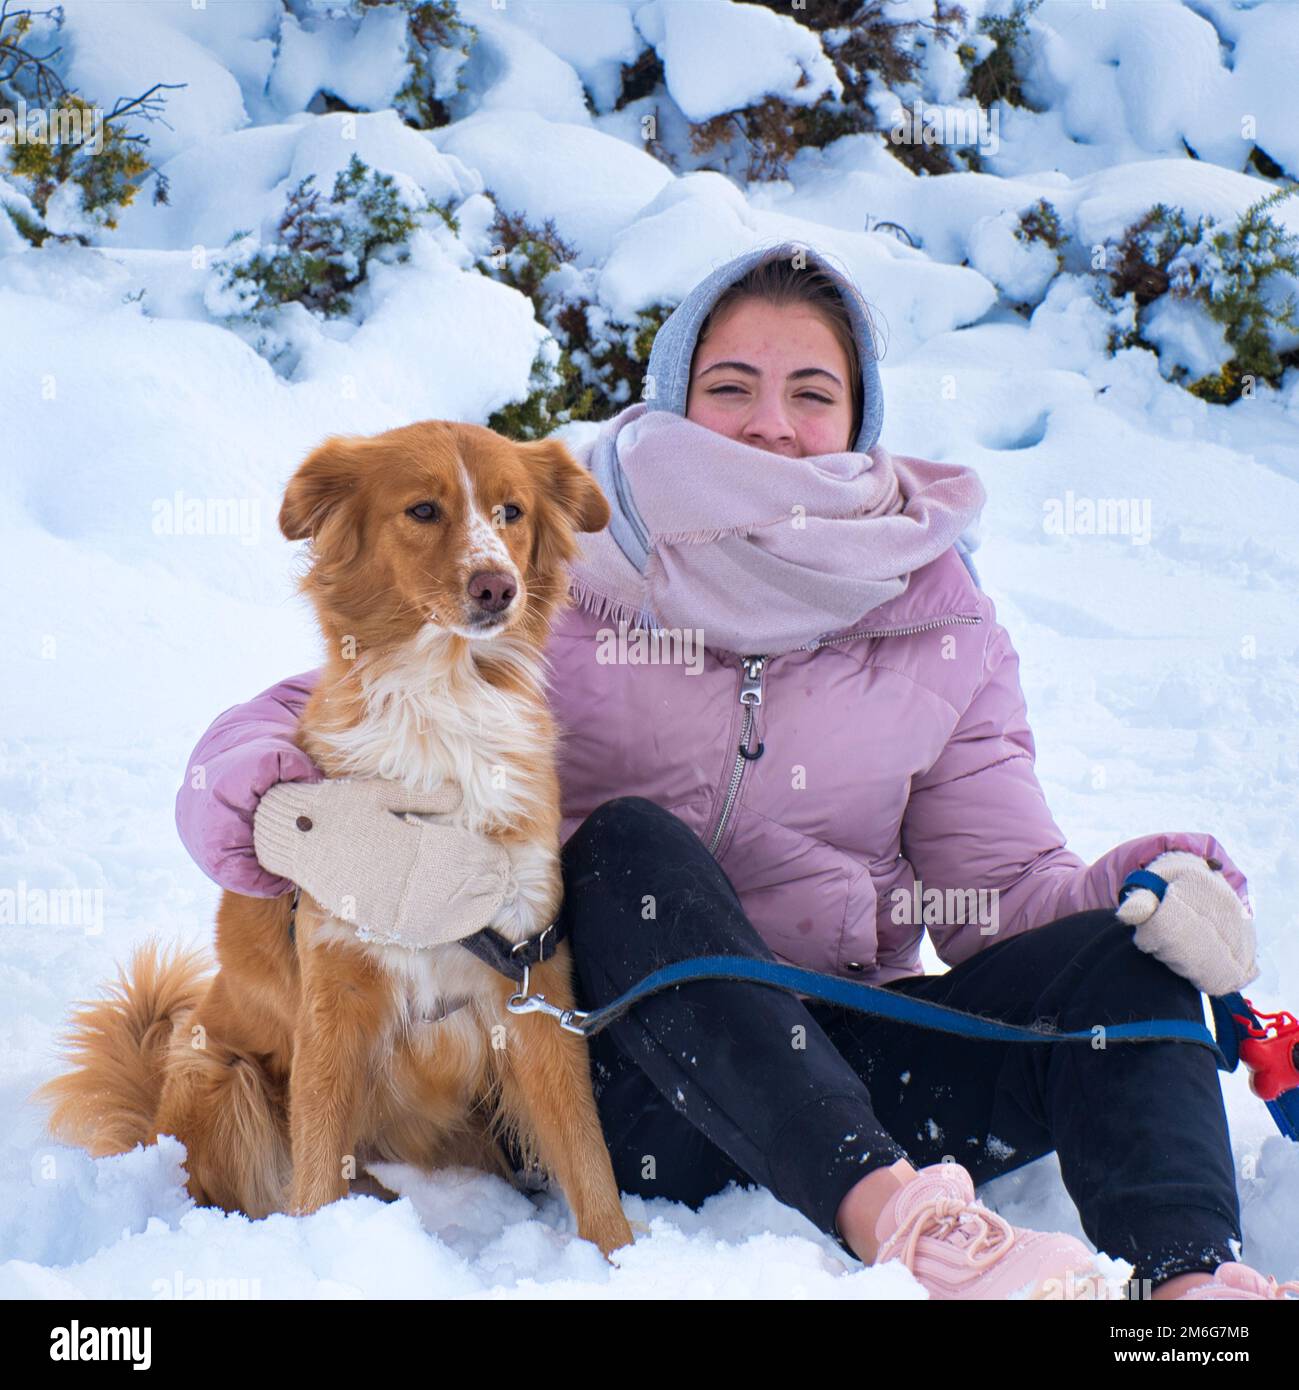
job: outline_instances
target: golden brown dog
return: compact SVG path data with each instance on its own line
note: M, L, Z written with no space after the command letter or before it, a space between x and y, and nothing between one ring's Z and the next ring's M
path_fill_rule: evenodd
M302 893L291 938L289 898L265 900L224 893L217 916L217 973L200 953L160 956L153 944L142 949L110 998L82 1007L69 1040L74 1070L41 1087L55 1134L102 1156L172 1133L187 1145L189 1189L196 1200L258 1216L284 1210L304 1214L346 1194L365 1162L378 1158L431 1168L459 1162L509 1174L498 1140L503 1133L556 1177L575 1214L579 1233L607 1252L631 1241L594 1104L585 1042L542 1014L510 1015L505 1006L516 985L455 942L419 950L367 941ZM497 838L507 851L517 891L490 924L513 943L535 935L555 919L561 899L555 732L544 694L542 653L552 617L567 600L565 564L578 551L574 533L607 526L610 508L598 486L557 440L518 444L479 426L427 421L370 438L331 438L310 456L289 483L279 520L286 538L310 540L311 567L301 585L315 606L327 645L327 664L301 721L297 740L328 776L389 777L419 791L456 781L464 792L460 808L437 818ZM562 1008L573 1004L568 947L533 970L531 989ZM442 1001L468 997L470 1003L436 1022Z

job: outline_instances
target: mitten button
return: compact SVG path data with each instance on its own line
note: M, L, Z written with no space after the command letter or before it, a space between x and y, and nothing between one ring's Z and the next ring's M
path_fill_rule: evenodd
M296 827L304 832L313 829L313 823L311 819L305 815L301 815L296 820Z

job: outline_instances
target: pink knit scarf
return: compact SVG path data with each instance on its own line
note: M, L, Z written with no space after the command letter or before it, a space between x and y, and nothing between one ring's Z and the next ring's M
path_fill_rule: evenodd
M582 556L571 565L572 587L578 599L620 622L658 629L696 629L706 647L740 654L788 652L854 624L879 605L905 591L912 572L943 554L978 515L987 496L976 475L967 468L891 454L878 444L866 453L846 452L790 458L731 439L683 417L639 401L605 423L592 442L573 451L600 483L616 514L609 530L581 536Z

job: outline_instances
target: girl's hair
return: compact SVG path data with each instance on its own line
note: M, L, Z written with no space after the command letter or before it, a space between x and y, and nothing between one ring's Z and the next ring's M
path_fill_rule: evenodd
M694 351L696 356L711 329L735 305L749 299L757 299L779 308L794 304L805 304L818 313L833 333L843 349L849 365L849 389L853 412L848 448L854 448L861 426L863 408L860 358L852 324L839 287L829 274L817 266L796 267L790 259L780 254L754 267L720 294L700 327Z

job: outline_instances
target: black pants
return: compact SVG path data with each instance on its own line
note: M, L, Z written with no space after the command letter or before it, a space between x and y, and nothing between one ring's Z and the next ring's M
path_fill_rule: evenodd
M621 1190L696 1205L731 1182L760 1184L836 1239L835 1214L843 1196L865 1173L906 1156L916 1168L952 1157L980 1184L1054 1150L1087 1236L1099 1249L1132 1262L1137 1278L1159 1281L1180 1272L1211 1269L1234 1256L1227 1242L1240 1239L1238 1199L1222 1094L1211 1052L1186 1043L1024 1045L962 1039L741 982L707 981L677 987L637 1005L590 1041L594 1091ZM724 872L685 822L642 797L619 797L596 808L564 846L565 914L574 953L580 1006L597 1008L658 967L693 955L726 954L771 958ZM990 946L945 974L895 981L889 988L1020 1025L1046 1018L1067 1031L1151 1017L1203 1018L1196 988L1133 946L1132 933L1109 909L1078 913Z

